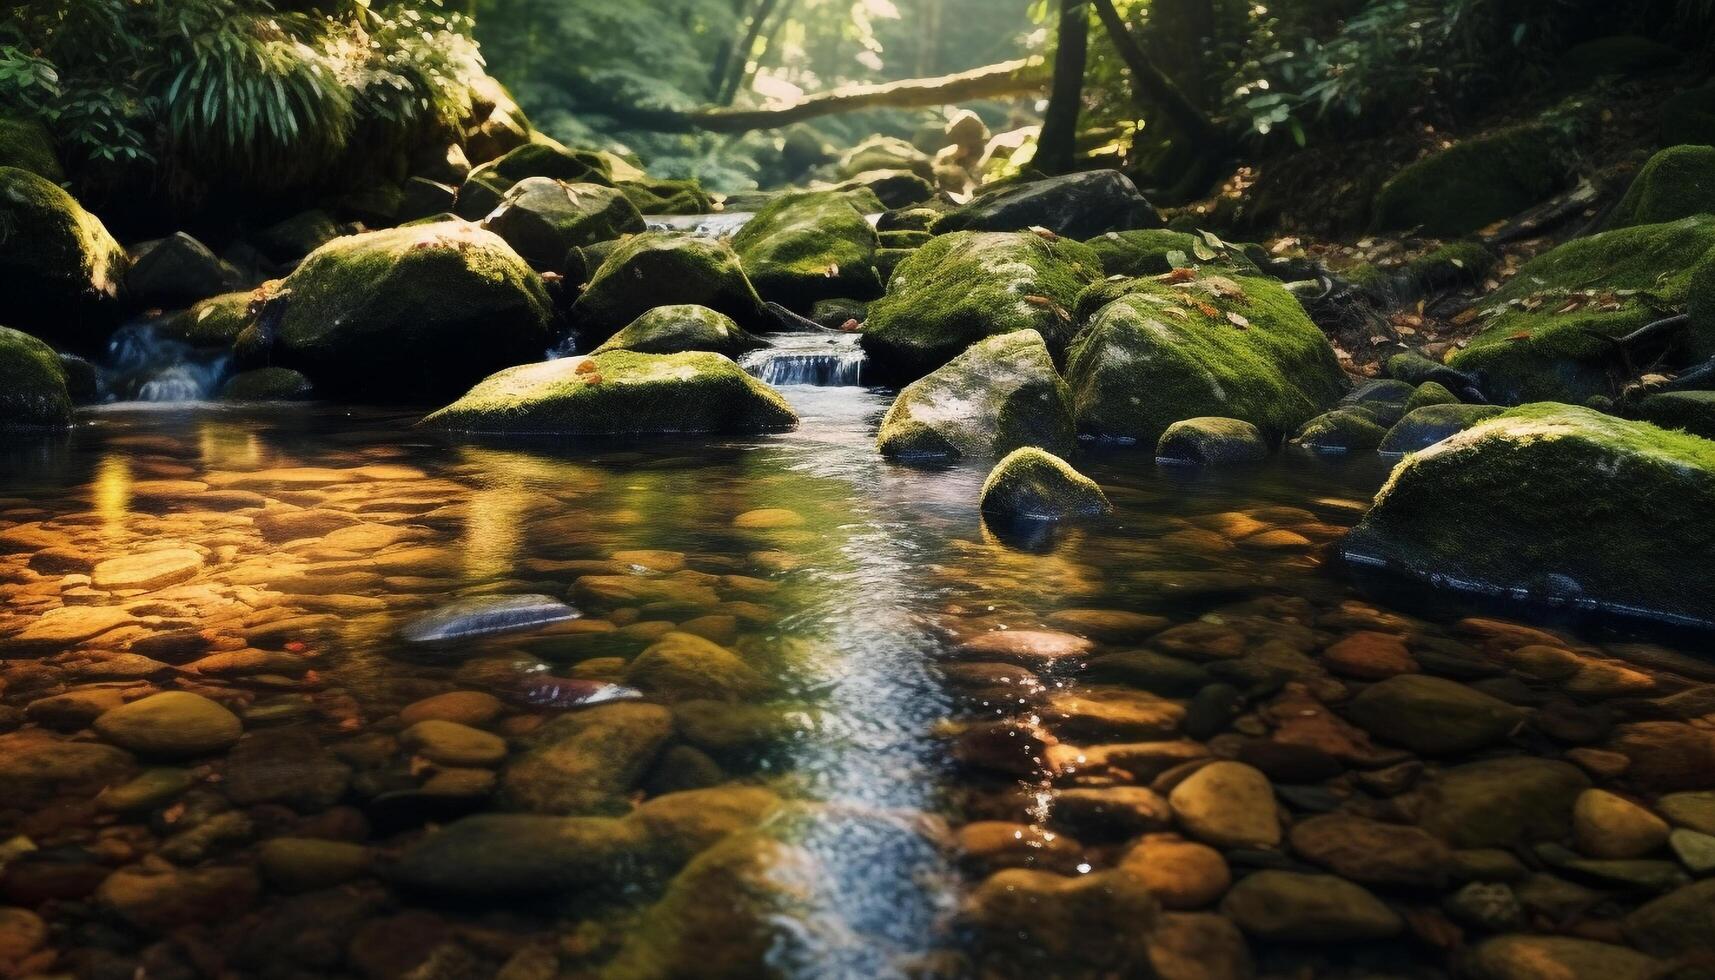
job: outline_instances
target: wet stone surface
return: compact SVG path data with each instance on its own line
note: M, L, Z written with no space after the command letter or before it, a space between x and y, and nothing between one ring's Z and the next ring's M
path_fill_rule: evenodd
M1079 457L1113 502L1113 514L1029 540L990 531L972 506L984 467L908 470L872 451L886 397L854 388L790 389L798 433L711 444L540 446L443 441L411 429L412 417L321 408L106 410L87 415L67 442L8 441L0 458L0 976L1016 976L1604 978L1705 975L1715 941L1715 674L1707 639L1651 637L1361 590L1328 566L1325 548L1356 521L1385 474L1379 464L1288 458L1234 472L1159 468L1146 453Z

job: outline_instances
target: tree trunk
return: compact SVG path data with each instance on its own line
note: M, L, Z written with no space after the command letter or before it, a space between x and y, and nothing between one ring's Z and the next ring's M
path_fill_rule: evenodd
M1159 109L1175 127L1196 144L1212 147L1224 147L1228 140L1218 127L1184 95L1177 85L1154 65L1133 38L1110 0L1090 0L1118 52L1131 71L1136 99L1142 107Z
M779 49L775 42L779 34L790 20L796 0L784 0L778 6L775 16L770 24L765 24L765 28L758 38L762 48L753 52L753 57L747 59L746 63L738 67L739 71L732 89L727 95L724 104L730 105L736 100L737 94L752 84L756 75L765 67L769 67Z
M723 74L717 94L717 105L731 106L745 78L756 41L761 35L766 23L780 0L762 0L750 18L744 34L735 49Z
M1077 124L1081 110L1088 45L1088 0L1060 0L1060 14L1051 95L1033 164L1035 168L1049 174L1060 174L1071 170L1074 164Z
M1041 60L1032 58L1002 63L938 78L903 80L884 84L847 87L812 96L786 106L762 109L709 108L684 112L644 108L612 101L610 93L595 89L579 90L576 97L591 111L611 116L634 128L663 132L703 132L735 133L778 128L809 119L876 107L917 108L947 105L973 100L1042 93L1049 79Z

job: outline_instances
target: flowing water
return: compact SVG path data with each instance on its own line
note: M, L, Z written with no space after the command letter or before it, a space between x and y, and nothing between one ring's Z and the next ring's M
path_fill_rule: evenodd
M859 335L855 333L807 333L771 333L764 337L772 346L741 355L739 363L747 372L768 384L778 386L854 387L862 384L866 355L858 345Z
M879 459L872 438L888 396L861 389L848 338L811 337L746 365L782 389L804 420L795 433L642 445L447 442L410 428L415 415L331 407L112 406L88 413L68 441L13 441L0 448L0 733L0 776L13 781L0 814L0 904L32 908L49 926L38 965L85 975L452 976L687 976L711 973L815 977L1097 975L1146 924L1104 925L1108 899L1035 905L1023 924L971 915L971 892L992 870L1019 866L1096 876L1163 819L1099 796L1118 786L1171 786L1171 766L1096 765L1081 746L1206 746L1219 755L1323 721L1301 744L1327 772L1271 771L1292 820L1352 803L1386 821L1410 821L1396 801L1425 764L1318 714L1355 682L1318 659L1357 634L1406 636L1420 664L1541 710L1583 711L1534 677L1509 673L1495 651L1543 638L1451 601L1404 609L1330 570L1323 549L1357 519L1386 472L1384 463L1285 457L1260 469L1213 473L1158 467L1142 453L1091 454L1082 464L1115 501L1112 519L1053 532L988 528L976 512L982 466L909 469ZM760 786L787 802L754 833L773 842L657 901L676 867L618 872L546 895L525 885L564 854L511 833L425 859L417 845L470 813L616 813L679 789ZM1269 970L1331 976L1345 969L1439 970L1445 935L1430 928L1443 888L1373 887L1418 919L1391 942L1248 943ZM161 689L199 692L235 711L243 741L169 751L93 719ZM493 621L566 602L580 615L513 631L414 645L400 631L451 602L536 595ZM1619 684L1630 697L1684 689L1676 651L1620 634L1566 634L1547 640L1610 667L1649 656ZM658 704L672 713L671 733L594 749L595 773L552 755L564 728ZM629 666L673 629L701 634L744 662L717 678L646 675ZM520 679L544 674L641 688L645 701L546 708L508 696ZM412 734L426 698L465 691L456 719L504 739L499 751L467 753ZM1605 738L1521 729L1482 748L1428 761L1433 768L1488 754L1554 755ZM340 870L267 856L276 838L350 842ZM1301 857L1229 847L1233 869L1309 868ZM1178 656L1118 670L1103 655L1148 647ZM66 748L111 741L137 755L65 758ZM1598 893L1624 911L1648 895L1609 886ZM1211 715L1211 690L1248 705ZM1228 956L1233 939L1176 962ZM1206 912L1172 919L1176 930L1219 917ZM1182 715L1199 743L1171 732Z

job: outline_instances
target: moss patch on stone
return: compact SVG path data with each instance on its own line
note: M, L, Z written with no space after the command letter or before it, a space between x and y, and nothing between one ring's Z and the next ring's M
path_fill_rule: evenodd
M765 342L744 330L725 314L698 305L674 305L657 307L643 314L592 352L598 354L613 350L629 350L641 353L668 354L690 351L710 351L735 359L741 354L767 346Z
M1520 212L1552 196L1564 183L1567 170L1561 134L1546 126L1530 125L1509 129L1466 140L1409 165L1380 187L1374 203L1375 224L1380 230L1417 229L1425 234L1443 237L1460 237Z
M1274 438L1292 432L1343 394L1345 382L1331 346L1296 299L1274 280L1235 275L1231 277L1206 275L1178 283L1144 279L1100 286L1090 292L1109 295L1108 286L1122 295L1098 309L1067 359L1067 379L1073 391L1074 416L1079 432L1100 438L1154 444L1169 425L1183 419L1204 416L1242 419Z
M530 142L514 148L498 158L471 170L470 179L481 180L488 178L497 179L509 186L530 177L548 177L567 182L583 182L613 185L613 163L600 152L568 148L548 138L537 136Z
M201 301L175 316L162 325L162 334L202 348L230 348L241 333L255 321L252 308L258 299L258 291L240 291L217 295Z
M1106 275L1132 278L1164 274L1174 269L1206 265L1217 265L1253 274L1261 273L1240 249L1212 236L1164 229L1142 229L1111 232L1089 239L1086 243L1097 253Z
M980 341L932 373L903 388L885 417L876 440L881 454L906 459L934 459L998 457L1024 446L1035 446L1061 456L1069 455L1075 444L1067 390L1040 335L1031 329Z
M1365 413L1351 408L1342 408L1324 414L1310 420L1293 435L1291 440L1293 444L1315 452L1333 454L1357 453L1373 451L1381 445L1389 429Z
M129 261L124 250L99 220L51 180L27 170L0 166L0 320L61 345L88 349L101 341L117 312L117 300Z
M761 333L770 325L763 311L763 304L734 251L723 242L664 232L650 232L625 238L607 255L574 305L572 315L578 329L589 339L603 340L657 306L694 304L704 306L729 316L743 328Z
M1391 427L1378 448L1381 453L1392 455L1418 451L1503 413L1506 409L1496 406L1453 404L1436 404L1413 409Z
M1269 450L1266 440L1256 426L1243 420L1218 417L1199 417L1175 422L1164 431L1156 446L1157 460L1207 466L1259 462L1267 458Z
M1635 412L1638 417L1663 428L1683 431L1708 439L1715 439L1715 392L1709 391L1660 392L1646 397L1637 404Z
M1514 278L1487 299L1485 329L1451 359L1453 368L1482 373L1489 398L1506 404L1546 399L1580 403L1594 395L1614 393L1618 361L1607 338L1619 337L1686 305L1696 265L1715 248L1715 217L1700 216L1669 223L1625 228L1573 240L1525 264ZM1687 357L1701 360L1715 354L1715 320L1695 321L1684 348Z
M52 182L59 183L66 178L56 154L52 137L44 126L35 119L0 116L0 166L21 169L35 173Z
M910 254L895 270L884 297L871 304L862 344L879 376L896 381L911 381L944 364L979 339L1026 329L1037 330L1056 357L1063 353L1076 329L1071 310L1080 292L1101 277L1099 258L1085 245L1065 240L1051 241L1029 233L991 233L961 232L942 236Z
M72 424L73 406L64 369L58 356L49 346L36 338L16 330L0 326L0 430L64 429Z
M696 180L667 180L643 179L620 181L619 188L643 215L690 215L711 213L715 203Z
M986 479L980 494L980 507L984 514L995 518L1051 521L1102 515L1111 510L1111 504L1099 486L1058 456L1035 447L1014 450L995 466Z
M227 401L253 402L260 401L299 401L311 398L313 394L313 385L309 379L299 372L287 368L275 367L265 367L236 374L225 382L220 392L220 399Z
M882 284L873 266L878 234L846 195L830 192L812 192L782 196L763 208L732 238L732 245L760 296L797 310L807 310L818 300L840 297L868 299L881 295Z
M456 402L430 415L422 424L434 428L477 433L597 436L681 433L773 431L795 428L798 418L778 394L718 354L699 352L659 355L617 350L585 357L575 357L509 368L481 382Z
M1396 468L1369 513L1342 545L1347 557L1448 588L1583 605L1634 614L1709 622L1715 609L1715 582L1705 572L1715 565L1715 524L1707 520L1715 505L1715 442L1567 405L1535 404L1514 409L1405 458Z
M1608 228L1620 228L1668 222L1694 215L1715 213L1715 146L1684 145L1671 147L1658 152L1642 167L1627 192L1610 216Z
M541 278L500 238L470 224L452 223L393 229L337 239L314 251L285 281L274 303L282 304L272 350L279 365L303 371L327 394L406 402L430 401L452 395L500 367L539 359L550 342L551 301Z

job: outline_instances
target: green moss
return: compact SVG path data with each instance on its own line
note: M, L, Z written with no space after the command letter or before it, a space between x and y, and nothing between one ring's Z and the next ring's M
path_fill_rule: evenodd
M1380 230L1417 229L1428 235L1451 237L1470 234L1494 222L1516 214L1548 198L1563 185L1567 170L1563 140L1555 129L1534 125L1509 129L1464 141L1409 165L1382 186L1374 201L1375 225Z
M1614 346L1603 339L1626 334L1687 303L1696 264L1715 248L1715 217L1702 216L1665 224L1636 226L1573 240L1527 263L1514 278L1487 299L1486 328L1450 360L1454 368L1482 373L1491 400L1509 403L1537 400L1579 401L1614 390ZM1701 359L1715 354L1715 318L1695 322L1686 354Z
M1377 565L1445 587L1590 606L1636 614L1709 622L1715 609L1715 580L1706 573L1715 563L1715 457L1715 442L1566 405L1534 404L1511 410L1405 458L1395 469L1370 512L1346 540L1344 550L1355 562Z
M58 160L51 135L38 120L0 116L0 167L10 167L32 172L54 183L64 182L65 175Z
M1211 236L1160 229L1143 229L1108 233L1089 239L1086 243L1099 255L1105 275L1132 278L1164 274L1178 268L1206 265L1216 265L1258 275L1259 269L1239 249Z
M1035 446L1065 457L1075 446L1067 387L1057 373L1046 345L1034 330L1025 330L980 341L946 364L903 389L884 418L876 441L882 455L910 459L936 459L1002 456L1023 446Z
M162 334L198 347L209 348L229 348L243 331L255 321L252 308L259 298L258 291L242 291L218 295L198 302L163 325Z
M73 408L65 371L58 356L48 345L29 335L6 327L0 327L0 430L21 429L65 429L73 423Z
M1243 420L1217 417L1198 417L1175 422L1164 431L1156 446L1156 458L1160 460L1198 465L1223 465L1258 462L1268 458L1268 443L1257 427Z
M605 339L652 308L664 305L701 305L727 315L746 329L762 333L769 327L761 299L746 274L736 253L723 242L662 232L649 232L622 240L602 262L571 311L578 329L591 339Z
M1026 329L1035 329L1058 357L1076 332L1071 310L1080 291L1100 278L1100 261L1086 245L1063 240L1051 241L1029 233L960 233L941 236L911 254L893 273L886 295L871 305L862 343L880 377L909 382L946 362L979 339Z
M285 281L276 302L284 305L273 340L278 365L304 371L324 393L372 400L427 401L456 393L497 368L538 359L550 342L551 303L542 280L499 237L465 223L393 229L337 239L314 251Z
M1420 385L1404 403L1404 411L1408 413L1418 408L1434 405L1457 404L1461 400L1438 382L1429 381Z
M1715 146L1674 146L1656 153L1641 169L1625 195L1610 216L1607 227L1618 228L1667 222L1694 215L1715 213Z
M1380 453L1393 455L1415 452L1503 413L1505 409L1497 406L1454 404L1438 404L1413 409L1389 429L1379 448Z
M923 231L896 231L879 232L879 243L884 247L900 249L916 249L926 244L934 238L930 233Z
M810 192L780 197L756 214L732 239L732 245L760 295L793 309L806 310L816 301L836 297L867 299L881 295L882 285L873 266L878 234L846 196L831 192Z
M862 172L847 180L834 185L832 190L844 192L860 192L873 197L875 204L870 207L859 206L867 215L891 208L902 208L922 204L935 198L936 193L933 183L913 171L898 169L886 169Z
M240 373L227 380L220 391L221 400L247 402L272 401L297 401L309 399L313 392L313 386L309 379L299 372L279 367L266 367Z
M1635 35L1616 35L1583 42L1570 48L1560 57L1555 74L1564 85L1577 87L1589 85L1604 77L1637 77L1674 70L1684 63L1684 55L1674 48L1653 39Z
M620 182L619 187L643 215L690 215L711 213L715 203L696 180L665 180L646 179Z
M668 354L689 351L708 351L735 358L746 352L767 346L765 342L740 328L730 317L708 308L694 305L675 305L655 308L645 313L592 352L598 354L613 350L629 350L641 353Z
M1341 408L1309 420L1291 439L1292 443L1316 452L1335 454L1369 452L1378 448L1384 440L1388 429L1363 412L1348 408Z
M340 227L327 212L316 209L299 213L264 229L253 236L257 248L276 262L293 262L342 235Z
M795 428L798 418L776 392L743 372L729 360L717 354L702 352L659 355L617 351L519 366L500 372L480 383L457 402L430 415L422 424L447 430L494 433L581 435L767 431Z
M33 331L48 340L65 346L89 348L101 341L117 310L117 300L128 263L127 255L101 222L55 183L35 173L11 167L0 167L0 320Z
M879 279L885 284L890 283L894 273L901 264L915 253L917 249L884 248L877 248L874 265Z
M1715 145L1715 84L1700 88L1684 90L1663 101L1661 108L1661 141L1664 146L1693 145Z
M613 163L600 152L568 148L545 137L537 137L530 142L515 148L498 158L473 169L469 178L476 180L489 179L503 181L508 187L528 177L547 177L571 183L580 182L613 185Z
M1097 516L1111 511L1111 505L1099 486L1059 457L1034 446L1015 450L1000 461L989 474L981 490L980 508L988 516L1033 520L1060 520L1083 516Z
M1172 422L1205 415L1248 421L1273 438L1292 432L1341 396L1346 382L1330 345L1296 299L1275 280L1235 275L1209 276L1174 284L1139 279L1123 284L1125 294L1097 311L1067 359L1067 379L1073 390L1074 418L1081 434L1153 445Z
M912 207L888 211L879 217L876 228L881 232L896 231L910 231L929 232L933 224L943 212L939 209L930 207Z
M1638 417L1663 428L1683 431L1708 439L1715 439L1715 391L1684 391L1680 392L1667 392L1650 395L1641 400L1636 407Z
M592 183L569 183L545 177L531 177L514 184L482 222L483 228L499 236L536 269L562 272L569 250L645 231L645 222L635 205L619 189Z

